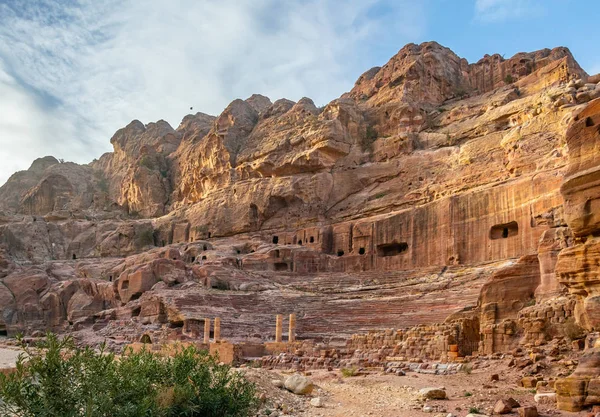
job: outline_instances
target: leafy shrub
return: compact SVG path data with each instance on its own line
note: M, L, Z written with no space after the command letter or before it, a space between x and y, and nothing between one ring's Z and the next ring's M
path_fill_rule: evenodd
M205 351L200 351L192 346L183 350L169 362L170 372L169 384L173 386L173 395L167 411L164 415L170 417L183 416L198 417L248 416L258 407L255 386L244 379L242 375L236 372L232 372L230 366L218 364L216 358L210 355Z
M138 233L136 235L136 241L139 246L143 246L150 245L154 244L154 234L153 230L149 228L145 228Z
M480 414L480 410L476 407L470 407L469 409L469 413L474 414Z
M471 397L473 394L470 392L465 392L464 395L466 397Z
M352 377L357 375L358 374L358 370L357 369L353 367L354 368L342 368L341 371L343 377Z
M506 75L504 80L506 84L511 84L515 81L514 80L511 74L508 74Z
M472 365L468 363L464 363L461 368L461 372L462 372L469 375L472 373Z
M458 87L454 92L456 97L460 98L461 99L465 98L468 94L465 88L461 87Z
M16 417L169 417L173 416L240 417L250 415L258 406L254 385L225 365L218 364L216 359L205 352L192 347L181 350L172 358L164 358L146 350L136 353L129 351L118 360L114 354L105 352L103 347L98 352L90 348L76 348L71 338L61 340L49 333L44 343L33 349L20 342L25 352L18 360L16 372L9 375L0 375L0 415Z
M585 330L578 325L573 317L569 317L564 323L562 327L565 336L571 340L576 340L582 338L585 334Z
M363 150L371 152L372 150L373 145L374 141L378 138L378 133L376 129L372 126L367 126L366 130L365 135L362 141L362 146Z

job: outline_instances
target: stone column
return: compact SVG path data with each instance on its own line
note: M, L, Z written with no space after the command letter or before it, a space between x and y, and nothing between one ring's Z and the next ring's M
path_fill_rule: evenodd
M210 318L205 318L204 321L204 338L203 342L207 345L210 341Z
M295 342L296 338L295 337L296 317L297 316L293 313L289 315L289 329L288 342Z
M214 341L216 342L220 340L220 317L219 319L218 317L214 319Z
M278 343L282 342L282 324L283 318L282 320L282 315L278 314L277 316L276 314L276 332L275 341Z

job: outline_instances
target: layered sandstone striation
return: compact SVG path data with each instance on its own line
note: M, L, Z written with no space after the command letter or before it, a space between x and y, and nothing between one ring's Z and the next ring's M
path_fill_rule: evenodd
M539 345L558 337L569 337L560 327L569 321L587 331L598 330L600 297L596 267L599 259L600 88L597 77L588 77L565 47L518 54L508 60L494 54L471 64L436 42L405 46L385 66L364 72L350 92L320 108L307 97L296 102L257 95L235 100L217 117L200 113L185 116L177 129L162 121L146 124L134 120L112 136L113 151L86 165L61 162L52 157L38 158L28 170L14 174L0 190L0 332L36 334L46 330L69 331L88 341L107 339L117 347L129 342L210 339L203 331L206 321L219 318L218 338L238 356L252 347L230 347L227 342L270 343L275 339L275 315L295 314L295 333L289 346L286 318L269 353L312 342L354 350L378 350L378 361L387 357L455 359L466 356L511 351L524 344Z

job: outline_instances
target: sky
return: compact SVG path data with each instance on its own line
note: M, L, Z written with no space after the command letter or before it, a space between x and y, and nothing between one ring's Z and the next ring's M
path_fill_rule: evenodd
M486 54L499 53L507 58L519 52L565 45L589 74L600 73L600 9L595 0L177 0L0 0L0 185L15 171L27 169L35 158L47 155L84 164L113 149L109 141L114 132L134 119L147 123L163 119L176 128L182 118L192 110L217 115L233 100L260 93L274 100L284 97L296 101L305 96L321 106L349 91L360 74L374 66L381 66L407 43L435 40L473 63Z

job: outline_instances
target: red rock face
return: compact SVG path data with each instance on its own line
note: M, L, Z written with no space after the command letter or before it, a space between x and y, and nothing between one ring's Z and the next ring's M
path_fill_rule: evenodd
M529 338L546 338L545 328L531 320L526 306L535 296L539 303L554 302L566 289L579 298L574 315L590 329L596 325L595 249L598 148L597 89L565 48L518 54L508 60L493 54L472 65L438 43L405 46L386 65L365 72L350 92L319 109L310 99L274 101L260 95L232 102L217 118L200 113L186 116L176 130L163 121L145 125L135 120L110 139L115 151L86 166L59 162L50 156L36 161L29 170L14 175L0 190L2 256L0 260L0 325L10 332L71 329L134 342L147 333L157 340L200 336L195 326L206 318L221 317L223 338L267 341L274 334L274 314L297 314L297 337L342 342L353 334L381 328L406 328L421 325L458 332L464 343L442 338L428 347L433 356L455 343L463 354L511 349L517 342L521 321ZM485 343L476 347L480 331ZM453 324L440 325L450 315ZM413 332L426 338L422 328Z
M570 157L564 182L561 188L564 199L565 218L576 238L574 246L562 250L559 255L556 270L560 278L560 282L568 287L569 291L579 297L577 315L580 322L588 329L598 329L600 325L600 317L598 281L598 265L600 258L598 235L600 231L600 219L597 214L600 207L600 186L598 182L600 175L600 130L600 100L596 99L588 104L584 109L575 116L566 136L566 140Z

